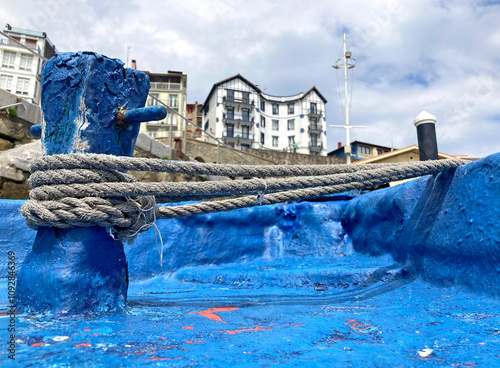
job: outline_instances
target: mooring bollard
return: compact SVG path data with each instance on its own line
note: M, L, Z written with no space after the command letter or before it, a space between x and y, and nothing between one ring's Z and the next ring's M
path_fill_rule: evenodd
M32 129L33 134L41 134L44 155L76 153L94 153L127 156L132 155L140 127L140 122L163 119L166 115L166 109L162 107L144 108L150 85L148 76L140 71L125 68L121 61L90 52L59 53L45 64L42 73L42 97L43 125ZM113 238L104 227L93 227L64 229L52 227L40 227L31 250L26 257L18 277L17 297L20 309L34 312L75 313L95 313L118 310L125 306L127 296L128 280L127 263L122 242Z
M417 129L417 133L419 150L419 155L420 161L433 160L438 160L438 153L436 133L435 127L436 121L436 117L425 111L422 111L417 117L414 122Z

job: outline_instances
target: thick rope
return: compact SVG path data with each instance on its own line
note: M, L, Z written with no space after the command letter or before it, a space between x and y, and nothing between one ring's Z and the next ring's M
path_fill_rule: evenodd
M40 226L70 227L79 226L104 226L121 239L126 239L152 226L156 218L171 218L238 209L263 204L274 204L314 198L349 190L374 186L393 181L401 180L444 171L466 163L457 159L377 165L293 166L247 166L200 164L100 155L72 155L47 156L33 163L31 169L33 173L30 182L33 188L30 194L31 200L22 206L21 211L27 218L28 225L33 228ZM301 176L325 172L331 174L314 177L310 176L284 179L261 179L215 182L181 183L137 183L132 176L118 171L126 169L139 171L151 168L155 171L180 172L192 174L239 175L257 174L264 176L275 176L290 175ZM259 197L251 196L186 205L157 208L153 195L158 196L158 200L171 200L204 199L224 196L241 195L259 193ZM105 166L109 159L111 169ZM78 167L79 159L83 163ZM146 195L138 199L134 197Z
M31 173L39 171L66 169L81 169L109 171L113 170L120 171L143 171L190 174L195 175L210 175L236 177L271 177L327 175L370 170L376 168L398 166L403 166L408 163L349 165L236 165L201 163L194 162L172 161L157 159L128 157L96 154L63 154L57 155L44 156L33 160L30 166Z

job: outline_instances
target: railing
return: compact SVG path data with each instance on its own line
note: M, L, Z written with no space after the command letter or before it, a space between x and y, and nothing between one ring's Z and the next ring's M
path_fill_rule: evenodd
M323 112L322 110L314 109L309 109L308 111L308 115L311 116L319 116L319 117L323 116Z
M243 117L239 118L235 118L234 115L231 115L223 113L223 120L228 121L239 123L254 124L255 124L255 119L254 117L244 118Z
M243 105L254 107L254 100L245 99L231 98L226 97L228 96L223 96L223 103L229 103Z
M151 86L150 89L153 90L174 90L178 91L181 90L181 84L179 83L165 82L151 82Z
M245 140L248 140L253 141L254 139L254 134L252 133L248 133L241 131L229 131L225 130L223 133L223 139Z
M0 44L17 47L23 47L27 48L31 50L35 50L39 52L40 53L41 52L40 48L36 45L34 45L34 47L29 45L25 42L23 42L19 41L20 44L19 44L12 40L6 39L8 40L0 39Z
M321 143L319 144L310 143L309 145L309 149L317 150L321 150L323 149L323 145Z
M321 124L310 124L309 127L309 131L316 131L321 132L323 131L322 126Z

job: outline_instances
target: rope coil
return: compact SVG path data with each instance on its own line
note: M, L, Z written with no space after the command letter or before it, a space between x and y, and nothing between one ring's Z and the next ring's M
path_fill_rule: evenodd
M30 168L32 174L29 181L31 186L30 199L20 209L30 227L36 229L40 226L50 226L66 228L73 227L104 226L112 234L122 240L129 239L154 225L155 220L234 210L240 208L310 199L351 190L375 186L394 181L413 178L445 171L468 163L464 160L453 159L405 163L357 165L282 165L270 166L226 165L171 161L92 154L48 155L33 161ZM256 179L215 182L182 182L138 183L134 176L124 173L125 170L228 176L258 177ZM176 206L160 207L155 203L193 200L197 201L230 196L244 196L235 198Z

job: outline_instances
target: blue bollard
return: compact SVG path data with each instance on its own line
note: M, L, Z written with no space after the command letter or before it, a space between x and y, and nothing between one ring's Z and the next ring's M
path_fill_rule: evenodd
M156 109L142 109L146 101L150 85L148 76L136 70L126 69L121 61L90 52L59 53L45 64L42 74L42 110L44 119L41 131L42 148L45 155L76 153L95 153L128 156L132 155L140 127L136 122L166 116ZM128 269L122 242L115 239L102 227L60 229L51 227L40 227L31 251L27 255L19 274L16 294L20 309L33 312L51 312L59 314L88 313L98 313L123 309L126 303L128 284ZM132 111L133 119L117 119L117 112ZM38 128L33 128L33 133L37 133Z

